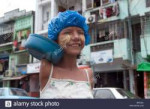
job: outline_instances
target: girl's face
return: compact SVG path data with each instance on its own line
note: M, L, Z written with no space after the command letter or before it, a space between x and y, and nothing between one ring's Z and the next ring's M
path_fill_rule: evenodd
M64 49L65 53L75 55L79 55L84 46L85 40L84 32L81 28L77 27L70 27L63 29L60 33L58 37L58 44Z

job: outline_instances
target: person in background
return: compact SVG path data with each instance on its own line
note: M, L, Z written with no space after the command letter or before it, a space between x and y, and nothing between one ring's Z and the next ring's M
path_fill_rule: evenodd
M53 98L61 99L70 98L75 98L80 99L80 98L84 99L93 98L92 92L93 86L93 73L91 69L90 68L85 70L83 69L79 69L77 66L77 58L80 54L85 45L88 45L90 41L90 37L88 33L88 26L85 21L85 18L77 12L75 11L68 10L64 12L61 12L54 18L50 21L48 28L48 38L55 41L58 44L63 48L64 52L64 54L60 62L54 65L54 64L44 59L41 60L40 77L40 98L48 98L46 99Z

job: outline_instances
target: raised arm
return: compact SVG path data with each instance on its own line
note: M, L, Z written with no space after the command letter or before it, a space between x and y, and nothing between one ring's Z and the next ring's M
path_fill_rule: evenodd
M40 72L39 76L40 86L40 90L42 91L48 81L50 73L51 67L51 63L45 59L42 59L41 61Z

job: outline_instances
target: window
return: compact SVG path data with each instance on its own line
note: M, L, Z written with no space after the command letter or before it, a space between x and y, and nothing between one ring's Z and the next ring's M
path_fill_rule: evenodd
M150 34L149 27L150 29L150 16L149 15L145 17L144 22L144 33L146 34Z
M67 9L62 6L58 6L58 11L60 12L62 12L67 11L65 10Z
M140 37L141 33L141 24L139 23L132 25L132 38L133 50L136 51L141 51Z
M103 8L100 8L99 10L99 14L101 19L105 19L113 16L118 16L120 12L119 11L119 5L117 2L115 5Z
M99 33L97 37L97 42L99 42L108 41L109 39L109 32L108 28L104 29L103 29L99 31Z
M102 0L102 4L104 4L109 3L110 0Z
M18 59L18 63L16 64L25 64L29 63L29 54L26 52L22 52L24 53L21 53L17 55Z
M133 99L137 98L135 99L140 98L129 91L121 89L116 89L118 93L119 92L124 98L135 98Z
M111 22L107 24L103 24L102 26L102 24L98 26L97 37L96 35L97 42L101 42L110 40L114 40L124 38L124 27L123 22L117 21L113 22Z
M5 43L12 42L13 34L14 33L5 33L7 34L0 35L0 44Z
M73 6L69 7L69 10L74 10L75 8L76 7Z
M94 0L94 9L96 7L100 7L101 5L101 1L99 0Z
M25 90L19 89L10 89L9 92L10 96L11 95L24 96L28 96L27 92Z
M146 7L150 7L150 0L146 0Z
M47 20L45 21L49 21L49 12L46 12L46 18Z
M86 0L86 9L94 8L99 7L103 5L116 2L118 0Z
M92 8L93 8L93 0L86 0L86 7L87 9Z
M115 99L114 95L113 94L110 90L106 89L98 89L100 90L96 90L94 96L94 98L107 99Z

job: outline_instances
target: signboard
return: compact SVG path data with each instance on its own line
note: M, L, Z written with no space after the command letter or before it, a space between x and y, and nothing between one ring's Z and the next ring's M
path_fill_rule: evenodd
M27 67L27 74L35 73L39 73L40 71L40 67L41 63L31 63L33 64L28 64Z
M94 64L107 63L113 62L112 48L111 50L107 50L94 52L91 53L91 58Z
M27 73L27 69L26 65L24 66L17 66L16 72L20 72L22 74L26 74Z

